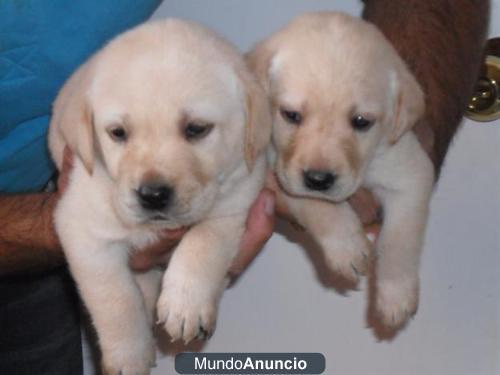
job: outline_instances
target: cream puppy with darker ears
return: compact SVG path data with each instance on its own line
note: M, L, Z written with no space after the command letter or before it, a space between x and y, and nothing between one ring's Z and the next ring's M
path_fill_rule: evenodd
M392 46L376 28L365 21L341 13L323 12L300 16L274 35L257 45L247 58L270 96L273 114L273 140L272 161L278 181L287 194L283 196L296 219L308 229L323 248L326 261L332 269L355 281L365 268L369 248L360 223L346 200L361 186L368 188L378 197L384 209L384 223L376 245L376 311L386 326L401 326L417 309L419 278L419 265L434 178L433 165L410 129L424 113L424 95L417 82Z
M147 374L154 360L155 349L152 335L153 309L157 302L157 317L173 339L189 340L209 335L214 329L219 299L225 285L226 273L237 251L249 208L263 185L266 160L262 151L269 142L271 128L270 112L265 94L247 67L243 58L235 48L206 28L187 21L170 19L142 25L117 37L80 67L63 87L55 102L49 135L50 150L57 165L61 167L64 146L68 145L76 156L68 187L56 209L55 224L71 270L98 334L104 372L111 374ZM173 254L165 274L155 270L142 274L134 274L128 267L129 254L157 240L163 230L190 227ZM158 299L160 277L164 277Z

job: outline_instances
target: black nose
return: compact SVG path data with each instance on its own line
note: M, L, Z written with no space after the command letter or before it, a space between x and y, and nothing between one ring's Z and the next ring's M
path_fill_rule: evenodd
M303 178L305 186L309 189L319 191L323 191L327 190L334 184L336 177L333 173L329 171L319 170L308 170L303 172Z
M145 209L152 210L160 210L164 209L168 205L173 192L173 189L167 185L155 184L145 184L140 186L137 192L141 206Z

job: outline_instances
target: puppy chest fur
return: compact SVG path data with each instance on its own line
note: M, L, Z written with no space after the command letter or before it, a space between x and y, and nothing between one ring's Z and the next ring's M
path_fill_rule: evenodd
M57 165L61 167L63 147L69 147L76 157L68 188L56 209L55 223L73 275L98 333L103 368L109 374L148 374L155 354L152 335L153 309L171 338L188 341L210 335L214 329L219 298L224 288L227 270L238 248L248 210L263 184L266 166L263 151L270 138L270 113L265 95L235 48L208 29L190 22L171 19L142 25L116 38L79 68L63 87L56 100L49 135L50 148ZM191 227L177 247L163 276L155 270L139 275L132 274L128 264L129 253L160 239L163 230Z
M410 130L424 113L424 97L421 88L392 46L374 26L353 17L331 11L302 15L260 44L249 55L249 61L271 98L273 104L272 163L285 200L298 222L306 227L324 250L325 260L333 270L355 283L366 268L369 247L359 221L346 200L362 186L370 188L380 200L384 210L384 222L376 247L377 256L376 277L376 309L383 323L390 326L400 326L416 311L418 287L418 269L433 182L433 166ZM332 223L330 230L325 230L325 222Z

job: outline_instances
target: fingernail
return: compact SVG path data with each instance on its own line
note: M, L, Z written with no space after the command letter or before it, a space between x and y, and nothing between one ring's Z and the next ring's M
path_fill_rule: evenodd
M266 194L264 197L264 210L267 216L274 216L275 210L275 204L274 197L270 194Z
M367 233L366 236L370 242L374 243L376 238L375 234L373 233Z

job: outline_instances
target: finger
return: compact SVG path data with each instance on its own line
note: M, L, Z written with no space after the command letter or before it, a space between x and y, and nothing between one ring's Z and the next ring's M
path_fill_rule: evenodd
M132 255L129 260L129 264L131 269L138 272L142 272L147 271L156 265L163 263L164 256L160 256L155 254L148 254L141 251Z
M280 189L279 186L275 173L272 171L268 171L266 177L266 184L265 188L274 191L276 191Z
M133 270L140 271L145 271L159 264L164 264L165 262L166 256L179 242L182 236L186 231L188 229L179 229L174 231L165 231L166 236L161 238L161 240L150 245L145 248L131 254L129 261L130 266Z
M378 202L375 198L372 193L365 189L359 189L350 199L349 197L349 202L357 214L363 224L370 224L381 221L380 212L380 206Z
M162 255L167 253L171 251L178 243L180 239L161 238L161 240L142 249L138 253L152 256L155 255Z
M375 243L380 233L381 228L381 224L375 223L373 224L365 225L364 228L367 237L371 243Z
M274 192L275 194L275 211L278 216L283 219L292 223L296 221L293 217L289 211L288 206L284 197L285 194L280 186L274 173L271 171L267 173L266 184L266 188Z
M168 229L163 231L162 234L162 239L167 239L173 241L179 241L189 229L188 227L179 227L181 228L173 229Z
M63 154L63 158L62 171L68 172L73 166L73 155L71 151L67 145L64 149Z
M65 190L69 182L69 174L73 167L73 155L70 149L66 146L63 153L63 161L57 183L58 185L59 194L62 194Z
M145 271L159 264L163 264L165 261L166 255L178 244L178 240L162 239L162 240L145 248L131 254L129 261L130 266L133 270L140 271Z
M251 208L249 214L247 221L247 227L240 244L240 251L232 265L229 272L231 276L237 276L247 267L260 251L263 246L272 235L275 221L275 196L273 192L268 189L263 189L258 198Z

